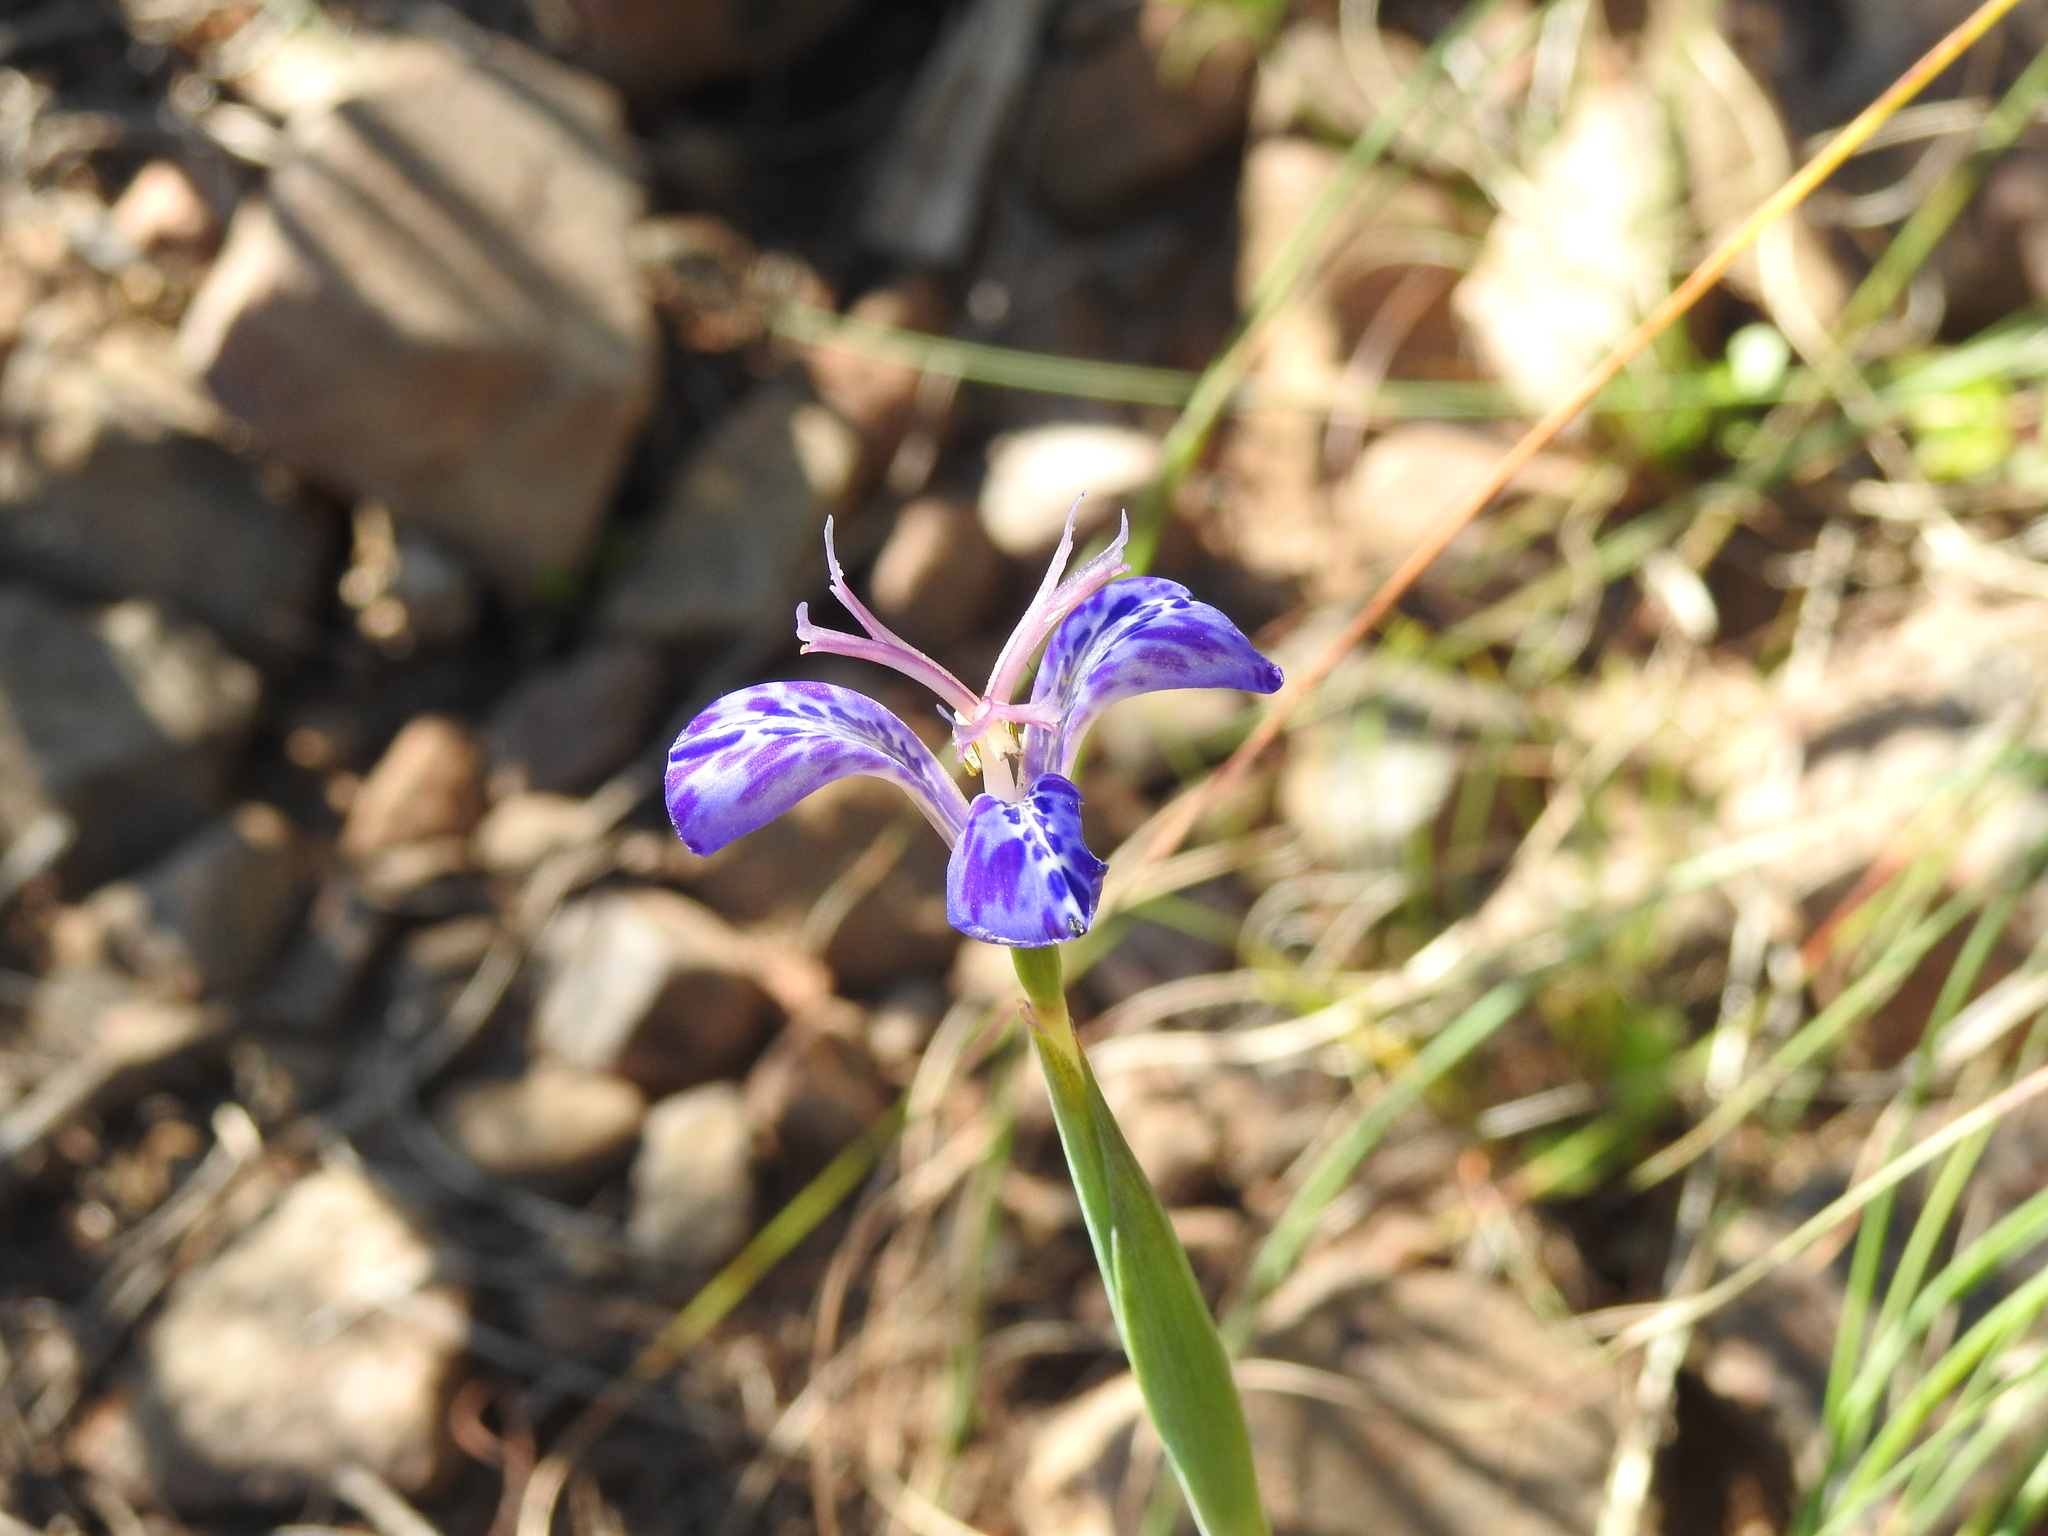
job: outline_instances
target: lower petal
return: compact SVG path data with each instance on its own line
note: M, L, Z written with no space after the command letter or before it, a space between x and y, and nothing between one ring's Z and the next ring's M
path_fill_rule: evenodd
M1034 947L1069 941L1085 933L1093 920L1106 866L1089 851L1082 837L1079 790L1066 778L1050 773L1037 779L1019 802L1010 803L984 793L972 801L963 834L953 851L948 872L948 920L956 929L972 937L1003 945Z

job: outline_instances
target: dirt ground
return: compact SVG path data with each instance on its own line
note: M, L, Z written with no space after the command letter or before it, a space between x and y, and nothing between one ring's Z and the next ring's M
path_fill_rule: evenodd
M1191 1529L1140 1414L1000 950L947 926L945 847L891 785L849 777L709 857L678 842L659 793L668 743L718 696L770 678L854 687L944 745L930 698L878 666L797 649L793 609L838 628L824 535L880 620L966 679L988 671L1073 513L1085 549L1129 519L1131 563L1220 608L1296 681L1276 699L1176 690L1114 705L1078 768L1087 840L1112 866L1096 926L1067 950L1076 1017L1106 1091L1233 1340L1267 1509L1282 1536L1717 1536L2048 1531L2048 885L2048 328L2048 8L2025 2L1904 106L1527 461L1416 577L1397 573L1694 266L1968 12L1955 2L1356 0L0 0L0 1536L352 1531L438 1536L1087 1536ZM1394 579L1399 599L1356 645L1345 628Z

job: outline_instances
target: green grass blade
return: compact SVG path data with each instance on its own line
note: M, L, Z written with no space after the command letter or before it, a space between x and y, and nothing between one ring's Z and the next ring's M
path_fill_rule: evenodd
M1255 1258L1245 1297L1225 1327L1234 1348L1248 1339L1257 1303L1291 1271L1313 1232L1317 1220L1395 1123L1433 1086L1481 1046L1525 1005L1534 991L1529 978L1516 978L1494 987L1438 1032L1320 1159L1296 1193Z

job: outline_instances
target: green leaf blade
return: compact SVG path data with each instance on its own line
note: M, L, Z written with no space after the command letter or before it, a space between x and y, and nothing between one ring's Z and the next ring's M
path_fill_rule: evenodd
M1152 1420L1204 1536L1267 1536L1269 1529L1259 1498L1247 1426L1224 1346L1171 1220L1125 1139L1084 1057L1049 1047L1041 1037L1039 1045L1056 1120L1125 1351Z

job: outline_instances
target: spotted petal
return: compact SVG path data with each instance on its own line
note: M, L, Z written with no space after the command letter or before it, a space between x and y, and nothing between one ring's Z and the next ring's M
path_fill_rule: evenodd
M1067 941L1086 932L1094 916L1106 866L1089 851L1082 839L1079 790L1065 777L1050 774L1037 780L1019 802L1009 803L987 794L976 797L969 810L965 832L954 849L948 869L947 910L951 926L975 938L1010 946L1043 946Z
M1084 734L1106 707L1122 699L1154 690L1219 687L1271 694L1282 684L1281 669L1258 653L1239 629L1218 609L1195 600L1181 584L1158 578L1135 578L1106 586L1076 608L1051 639L1034 684L1032 706L1048 705L1061 723L1056 730L1027 727L1023 769L1027 779L1041 773L1072 774Z
M665 799L678 835L695 853L708 854L777 817L811 793L840 778L866 773L901 786L949 843L956 842L968 818L965 798L929 749L900 719L874 700L846 688L812 682L760 684L723 697L699 714L679 736L670 751L665 779Z

